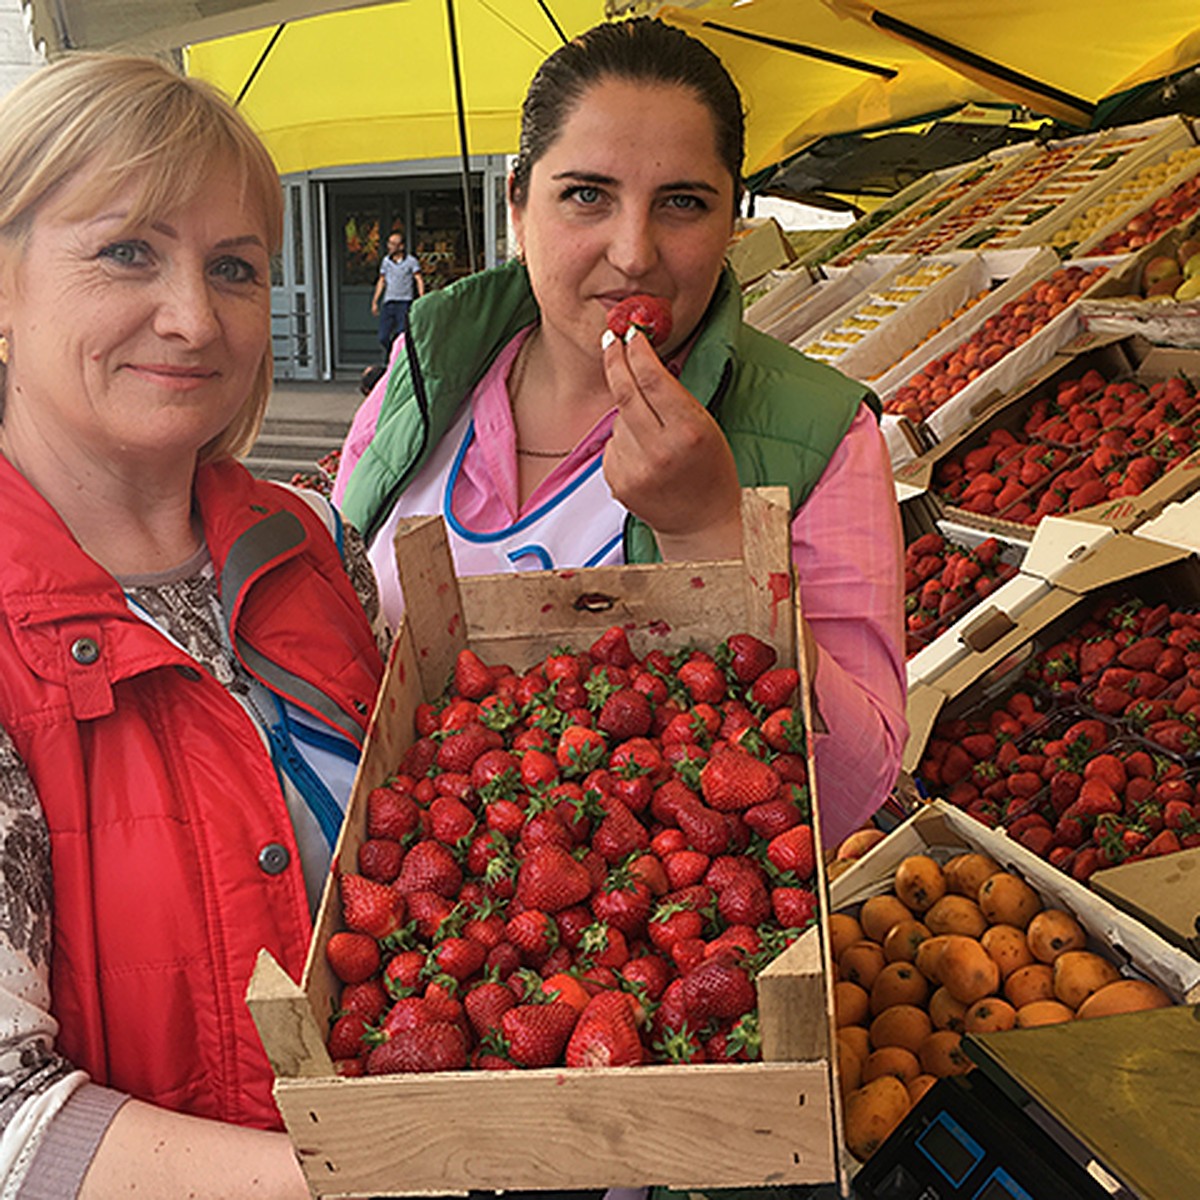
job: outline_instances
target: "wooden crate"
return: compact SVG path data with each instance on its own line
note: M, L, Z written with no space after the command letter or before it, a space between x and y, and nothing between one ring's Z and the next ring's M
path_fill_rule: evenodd
M335 1197L457 1192L472 1189L569 1189L666 1184L681 1188L822 1183L837 1178L834 1095L828 1053L831 1025L826 924L811 929L762 973L758 981L764 1062L585 1070L472 1071L346 1079L335 1074L323 1040L340 988L324 960L323 946L339 925L337 889L331 878L323 896L302 980L294 983L264 950L250 984L247 998L277 1077L275 1096L314 1196ZM786 491L767 488L743 494L744 560L561 571L455 579L441 518L415 518L396 537L407 610L379 696L334 862L354 863L365 832L365 797L390 774L411 742L416 705L440 693L460 649L468 645L488 661L523 667L560 644L587 645L613 623L625 626L636 653L694 643L710 649L731 632L749 630L775 645L782 664L796 664L804 649L797 635Z

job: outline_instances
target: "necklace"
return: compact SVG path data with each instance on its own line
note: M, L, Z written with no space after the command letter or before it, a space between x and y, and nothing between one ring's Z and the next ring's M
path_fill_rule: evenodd
M514 432L516 423L515 414L516 401L523 384L528 357L527 351L537 334L536 328L526 339L518 352L516 361L508 379L507 388L511 408L514 418ZM565 458L571 453L570 449L561 452L529 449L521 447L518 443L515 453L520 457L555 460Z

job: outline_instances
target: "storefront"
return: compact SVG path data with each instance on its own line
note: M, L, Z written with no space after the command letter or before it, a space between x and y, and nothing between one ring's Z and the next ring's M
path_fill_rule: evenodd
M394 230L404 233L407 249L420 259L427 288L440 288L471 272L464 212L462 177L455 159L440 159L319 170L284 176L285 224L283 251L272 271L272 312L276 378L285 379L320 379L354 371L379 360L380 351L370 304L384 244ZM505 204L506 156L479 156L471 159L470 183L477 244L477 269L502 263L508 250Z

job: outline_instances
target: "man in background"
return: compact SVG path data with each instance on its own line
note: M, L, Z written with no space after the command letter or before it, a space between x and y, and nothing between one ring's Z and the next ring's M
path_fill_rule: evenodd
M388 238L386 255L381 262L379 277L373 294L371 308L372 314L379 318L379 340L383 350L384 364L389 360L392 344L397 335L405 329L408 309L414 298L424 295L425 285L419 260L413 255L406 254L403 234L394 231Z

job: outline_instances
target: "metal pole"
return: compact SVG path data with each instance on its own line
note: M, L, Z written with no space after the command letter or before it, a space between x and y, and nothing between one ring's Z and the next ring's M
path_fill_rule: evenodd
M465 103L463 94L458 40L454 7L454 0L446 0L447 21L453 73L461 160L461 171L464 213L470 268L472 274L477 268L477 263L470 180L469 155L465 115Z

